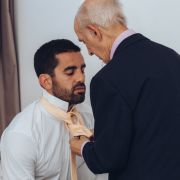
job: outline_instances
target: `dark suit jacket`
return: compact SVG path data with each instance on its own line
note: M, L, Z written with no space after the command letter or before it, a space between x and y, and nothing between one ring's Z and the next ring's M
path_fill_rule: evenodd
M150 40L140 34L136 34L129 37L122 42L117 49L112 60L101 70L95 75L91 82L91 102L95 119L95 133L94 142L90 142L86 144L83 150L83 156L90 170L96 173L109 173L109 180L180 180L180 57L176 52L169 48L165 47Z

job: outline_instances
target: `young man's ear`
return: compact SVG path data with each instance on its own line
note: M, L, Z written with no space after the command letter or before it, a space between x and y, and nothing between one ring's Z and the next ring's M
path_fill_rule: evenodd
M49 92L50 91L52 90L52 79L50 75L46 74L40 74L39 78L39 82L42 87Z
M102 40L102 35L101 31L97 25L93 24L89 24L88 26L87 24L87 28L89 32L90 32L92 36L96 38L100 41Z

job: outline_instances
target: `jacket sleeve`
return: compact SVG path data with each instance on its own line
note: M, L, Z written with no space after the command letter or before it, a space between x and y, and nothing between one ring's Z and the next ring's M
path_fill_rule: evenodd
M83 156L88 166L91 171L98 174L101 173L109 173L113 171L119 171L120 168L124 168L127 164L130 145L132 137L132 111L125 98L120 94L119 90L114 87L103 80L97 78L92 80L91 85L91 102L93 110L95 121L94 137L94 141L86 144L83 149Z
M3 134L1 141L1 159L2 171L3 179L10 180L12 179L17 180L33 180L35 179L34 175L34 171L35 167L34 167L36 156L35 146L31 139L22 134L14 132L8 131Z

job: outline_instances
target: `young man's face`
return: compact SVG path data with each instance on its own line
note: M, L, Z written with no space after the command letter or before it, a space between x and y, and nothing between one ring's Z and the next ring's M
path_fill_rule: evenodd
M56 68L54 70L54 77L52 77L52 87L51 94L58 98L68 102L72 104L77 104L83 102L85 98L85 76L84 72L85 66L84 60L80 52L64 52L66 53L61 53L56 55L57 61L58 59L58 64Z

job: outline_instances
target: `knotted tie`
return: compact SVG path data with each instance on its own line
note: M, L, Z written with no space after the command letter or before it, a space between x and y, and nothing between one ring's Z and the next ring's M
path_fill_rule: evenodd
M72 137L83 136L81 135L88 137L86 138L90 138L92 136L92 132L87 128L85 127L82 116L80 114L74 106L71 110L72 111L66 112L54 105L50 103L43 97L42 97L40 101L44 108L51 114L59 120L64 121L66 126L70 133ZM76 159L76 155L71 151L70 163L71 165L71 180L77 180L77 174Z

